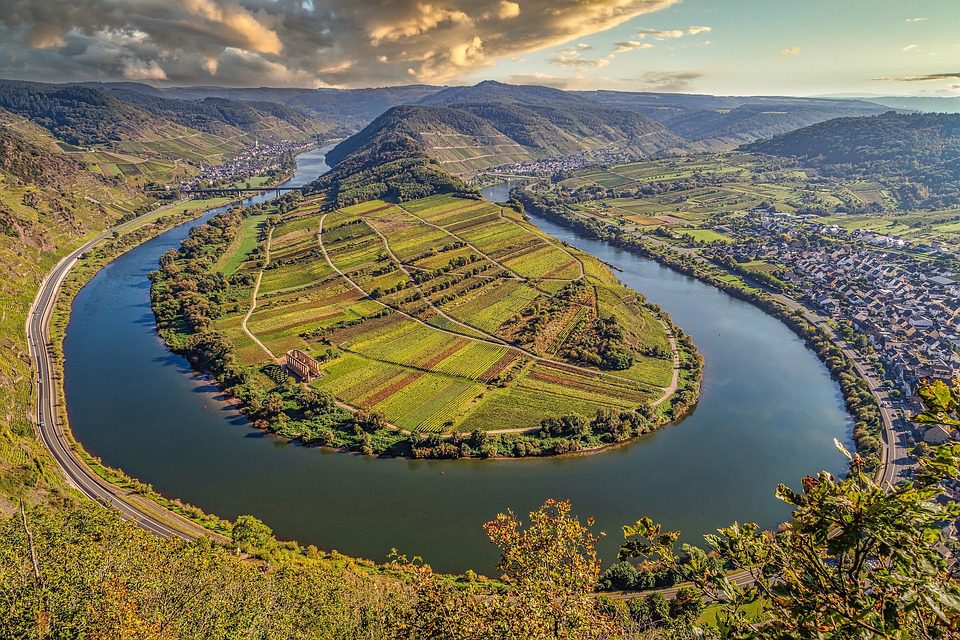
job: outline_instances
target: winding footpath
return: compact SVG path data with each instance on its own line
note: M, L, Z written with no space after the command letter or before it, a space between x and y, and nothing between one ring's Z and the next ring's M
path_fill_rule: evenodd
M264 272L270 263L270 253L273 230L272 226L268 232L265 245L265 261L259 272L252 292L251 305L241 322L242 330L275 362L279 364L280 360L256 335L249 330L248 326L248 322L257 307L258 294Z
M476 332L482 333L483 337L468 335L430 324L398 308L376 299L381 306L429 328L461 338L508 348L530 358L535 361L559 366L594 376L598 371L570 363L543 357L526 348L508 343L488 333L464 324L451 318L437 308L428 299L428 304L443 317ZM663 391L660 397L652 403L653 408L665 402L677 390L679 382L680 358L677 344L672 332L665 322L660 321L666 331L672 351L672 369L671 382ZM370 294L348 275L338 268L329 255L322 239L324 222L328 214L322 214L319 219L317 235L317 242L325 261L336 274L356 291L368 298ZM409 277L409 273L405 270L402 262L394 255L384 235L367 221L368 226L378 235L383 242L386 250L393 259L398 262L401 270ZM530 433L538 431L539 427L491 430L489 434ZM606 372L599 372L602 377L620 380L635 385L641 384L634 380ZM480 252L485 257L489 257Z

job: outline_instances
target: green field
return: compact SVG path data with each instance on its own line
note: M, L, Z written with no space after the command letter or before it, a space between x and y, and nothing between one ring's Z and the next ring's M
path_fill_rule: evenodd
M480 200L436 196L399 205L376 200L325 214L309 201L289 213L273 216L269 265L263 272L255 310L247 328L277 357L297 347L323 360L323 375L312 383L351 406L382 412L390 423L412 431L439 432L535 428L543 418L571 413L590 415L603 408L632 409L658 399L671 381L672 360L642 355L652 347L670 353L666 331L640 295L622 286L607 268L588 255L561 244L527 223L519 213ZM234 243L215 267L228 276L249 275L252 283L260 272L266 252L265 216L244 219ZM226 308L216 327L228 337L241 364L264 366L273 359L242 330L241 321L249 308L250 285L237 282L225 298L239 302ZM615 345L630 357L613 368L603 360Z
M729 232L750 210L771 208L786 214L814 214L818 223L835 224L848 230L860 229L898 237L917 243L942 243L952 248L960 246L960 212L953 210L922 212L895 212L896 202L889 191L879 182L827 179L811 180L801 169L785 167L760 156L734 152L719 154L665 159L581 170L560 183L560 188L571 190L605 187L605 191L591 198L577 198L573 208L605 225L616 225L631 231L656 234L669 243L690 246L694 243L735 242L738 234ZM656 193L650 193L648 186L655 183L661 187Z

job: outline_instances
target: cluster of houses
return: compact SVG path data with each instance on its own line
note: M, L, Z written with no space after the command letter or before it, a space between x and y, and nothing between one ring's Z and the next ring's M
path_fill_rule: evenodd
M618 149L599 149L588 152L580 151L570 155L537 160L526 161L501 165L487 170L488 173L501 173L515 175L537 177L551 177L559 174L566 176L585 167L595 167L626 162L635 160L635 156Z
M800 297L825 314L849 321L857 331L866 336L878 354L887 372L887 377L895 383L909 408L920 379L954 380L960 370L960 279L930 258L925 248L859 231L851 233L814 224L807 227L826 235L845 236L845 242L816 246L798 241L788 232L796 223L761 215L749 230L750 242L715 249L717 255L727 255L738 261L762 260L781 267L780 279L795 287ZM951 434L946 430L930 429L921 434L929 441L945 440Z
M180 189L188 189L218 187L248 178L265 174L280 167L285 159L302 151L309 143L302 141L293 141L285 140L269 144L255 144L245 149L235 157L219 165L204 167L198 175L180 185Z

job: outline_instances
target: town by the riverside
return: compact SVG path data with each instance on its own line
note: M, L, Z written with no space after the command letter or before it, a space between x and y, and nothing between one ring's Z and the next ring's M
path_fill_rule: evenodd
M809 306L839 321L847 322L868 340L887 379L895 384L894 397L898 407L912 413L920 409L916 389L921 380L952 380L960 370L960 288L955 273L935 259L942 248L930 244L916 244L894 237L860 230L848 231L838 226L818 223L813 219L802 222L810 231L838 241L824 246L807 245L791 234L799 223L793 216L763 210L753 212L741 231L749 240L741 244L712 248L713 257L729 257L740 263L759 260L782 266L780 278L794 288L798 298ZM913 434L919 439L938 444L950 436L942 426L917 431Z

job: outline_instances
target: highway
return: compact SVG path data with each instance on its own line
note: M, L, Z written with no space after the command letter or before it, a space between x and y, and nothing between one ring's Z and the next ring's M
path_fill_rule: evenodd
M49 332L50 322L60 287L82 254L117 231L122 231L138 224L142 220L134 219L107 230L64 257L44 279L27 315L26 328L29 354L36 377L34 383L36 403L33 408L33 418L42 441L57 462L68 482L87 497L105 506L116 509L125 517L145 529L166 538L176 537L194 539L203 536L220 538L208 530L165 509L147 498L130 493L103 480L74 452L59 420L55 368L52 356Z

